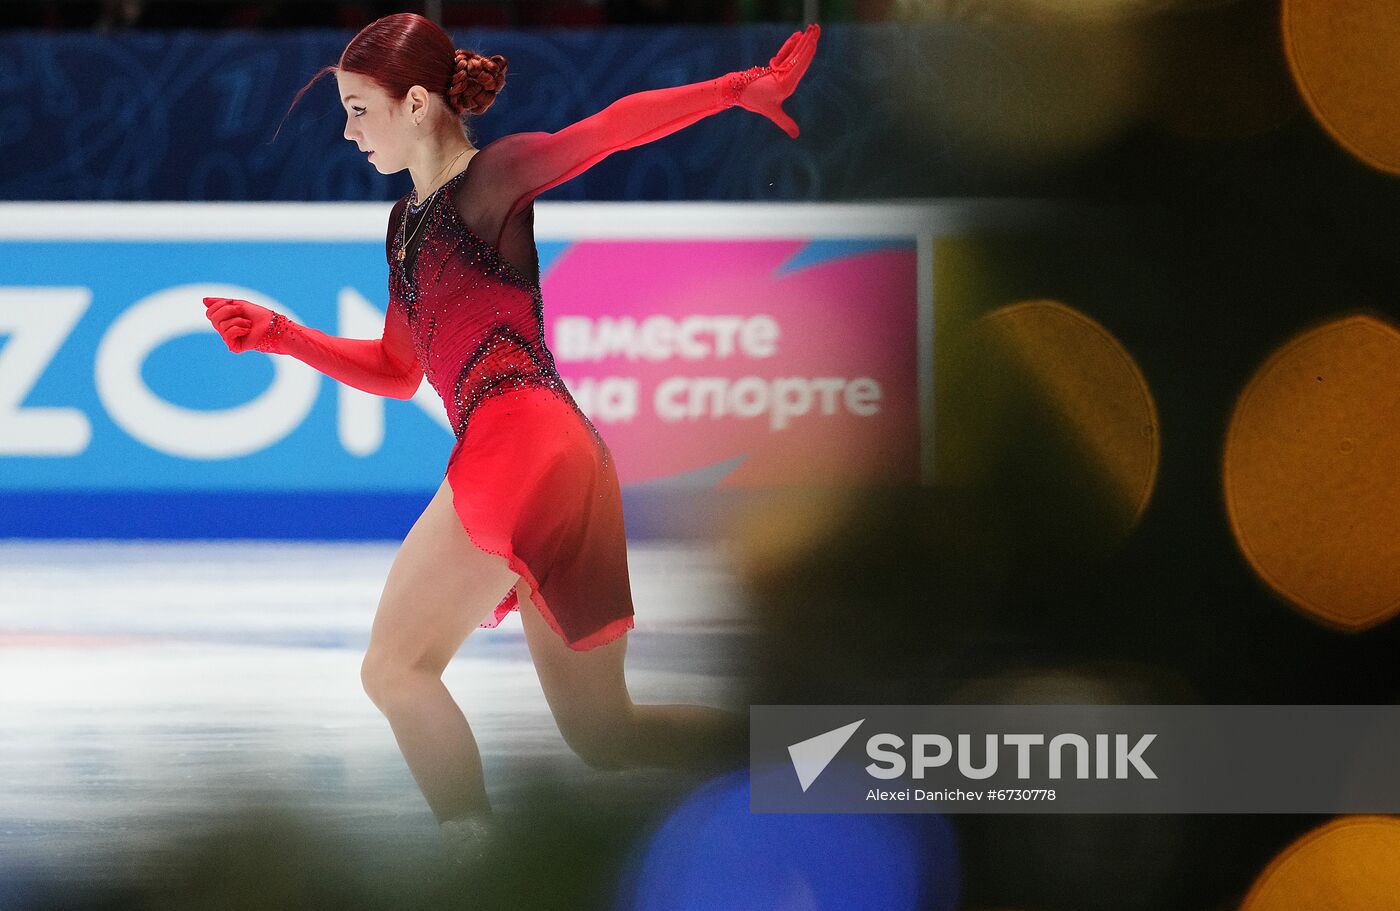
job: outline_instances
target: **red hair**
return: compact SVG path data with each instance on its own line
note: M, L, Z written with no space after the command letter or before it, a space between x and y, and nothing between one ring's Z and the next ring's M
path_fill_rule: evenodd
M502 89L508 66L506 58L499 54L484 56L470 50L457 49L449 35L437 24L417 13L399 13L379 18L363 28L346 46L337 64L324 66L296 93L287 113L322 76L339 71L354 73L372 79L394 100L402 100L413 85L420 85L439 96L458 117L485 113Z

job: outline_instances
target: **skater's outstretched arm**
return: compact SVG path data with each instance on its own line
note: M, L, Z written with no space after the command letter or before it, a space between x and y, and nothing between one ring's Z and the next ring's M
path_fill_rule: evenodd
M781 108L782 102L792 93L814 56L821 28L814 24L791 36L767 66L727 74L711 80L639 92L621 98L599 112L553 133L523 132L502 137L491 144L495 157L493 182L502 180L515 200L507 215L527 205L534 197L578 175L615 151L632 148L673 133L703 118L735 104L769 117L795 139L801 130Z
M421 385L423 374L413 346L411 332L401 308L389 306L381 339L352 339L330 336L318 330L303 326L270 309L244 300L205 297L206 315L231 351L237 353L252 350L293 356L332 378L372 394L403 399L411 398ZM386 259L392 249L393 228L400 210L396 207L390 217L390 229L386 241Z
M336 337L297 323L279 313L245 300L205 297L206 314L231 351L238 353L253 350L293 356L332 378L372 394L402 399L412 398L421 384L423 373L413 348L410 331L400 309L391 306L387 314L383 336L379 339L356 339Z

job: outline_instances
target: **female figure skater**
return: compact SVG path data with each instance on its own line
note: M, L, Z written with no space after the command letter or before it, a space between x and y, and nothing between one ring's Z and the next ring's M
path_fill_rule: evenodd
M503 86L507 60L455 48L448 34L425 17L405 13L378 19L354 37L335 65L323 68L297 95L292 106L317 79L333 70L346 114L345 134L384 175L409 169L415 189L395 204L388 219L389 304L382 339L333 338L247 300L204 298L207 316L230 350L289 354L343 383L383 396L411 398L425 375L444 401L456 437L443 482L397 551L377 609L361 675L366 692L384 715L444 834L470 853L485 835L490 812L477 745L466 719L439 678L474 627L494 627L516 606L547 702L568 745L594 767L709 765L742 757L747 733L744 717L701 705L634 705L623 680L627 630L634 627L619 483L608 447L562 383L545 342L532 204L535 196L575 176L613 152L649 142L735 104L770 118L794 138L800 130L781 108L815 55L819 26L794 33L768 64L702 82L632 94L555 133L515 132L476 149L464 129L463 116L485 112Z

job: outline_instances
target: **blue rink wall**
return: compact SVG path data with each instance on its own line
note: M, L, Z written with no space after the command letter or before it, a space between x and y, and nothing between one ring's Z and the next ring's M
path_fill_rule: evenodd
M236 492L0 492L0 538L233 539L385 540L403 538L431 498L433 490L385 494L360 491L312 492L294 491ZM627 537L642 539L705 539L724 533L727 515L745 505L755 494L744 491L664 493L623 490Z

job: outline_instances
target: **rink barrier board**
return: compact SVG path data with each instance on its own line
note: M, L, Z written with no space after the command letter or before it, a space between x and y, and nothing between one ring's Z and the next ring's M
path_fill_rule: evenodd
M264 467L223 489L200 489L200 476L157 468L130 468L143 457L128 452L107 461L136 474L126 479L51 463L45 476L38 457L0 455L0 537L288 537L368 539L401 537L442 478L440 465L452 440L420 415L408 419L397 413L381 419L381 436L396 436L407 423L426 440L435 432L444 442L416 448L434 450L386 483L351 458L341 467L304 466L306 442L278 444L299 448L281 464L298 466L289 481ZM927 483L935 476L930 441L933 425L933 246L935 238L1025 222L1034 207L1022 202L952 200L887 204L537 203L535 229L540 250L542 284L549 284L552 268L581 241L768 241L774 238L849 242L857 245L907 244L915 253L917 372L911 379L917 390L918 480ZM0 249L25 244L178 242L223 245L300 242L353 245L358 265L366 259L362 251L382 251L385 205L377 203L47 203L0 205ZM697 472L624 485L629 535L656 537L712 534L730 505L745 501L743 487L721 488ZM16 268L0 271L0 286L46 287L48 270ZM386 265L370 255L362 282L367 296L374 296L374 272L378 270L380 314ZM321 401L338 394L323 387L340 385L327 379L318 394ZM213 457L195 457L187 469L196 470ZM22 403L20 407L52 407L53 402ZM141 471L160 483L143 483ZM552 296L545 295L547 319ZM343 332L360 338L373 333ZM85 276L96 285L103 276Z

